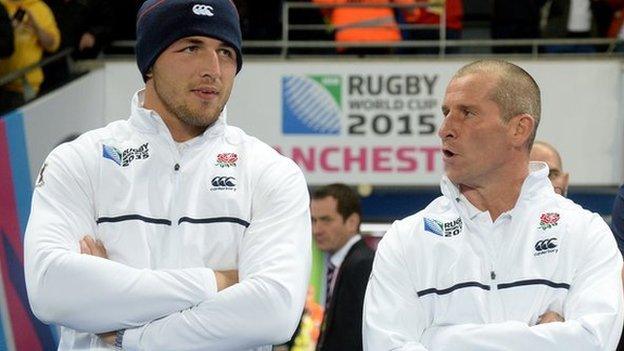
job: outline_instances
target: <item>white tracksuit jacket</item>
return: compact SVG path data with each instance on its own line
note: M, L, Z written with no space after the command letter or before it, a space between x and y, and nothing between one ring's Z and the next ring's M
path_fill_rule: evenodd
M481 213L473 207L464 205L466 200L445 176L440 184L444 195L416 214L394 223L379 245L365 299L363 331L365 350L376 351L392 350L481 351L507 350L528 351L594 351L615 350L623 324L622 259L610 230L601 218L555 193L547 177L548 169L544 163L532 163L530 173L524 183L516 206L492 223L488 213ZM565 322L536 325L540 314L553 310L565 318Z
M311 260L309 197L304 177L296 165L263 143L220 119L202 135L181 145L175 143L161 118L153 112L142 108L142 92L133 98L131 118L84 134L75 141L58 146L47 158L34 192L32 210L25 237L25 273L29 300L35 315L44 322L61 325L60 350L109 350L93 333L125 329L123 350L271 350L268 345L288 340L299 321L307 289ZM90 233L105 244L110 260L79 254L79 239ZM240 283L217 293L213 270L238 269Z

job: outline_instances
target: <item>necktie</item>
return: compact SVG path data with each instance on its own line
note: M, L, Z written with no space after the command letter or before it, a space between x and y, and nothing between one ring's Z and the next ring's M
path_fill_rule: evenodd
M336 267L330 262L328 262L328 264L326 276L326 291L325 308L327 309L329 306L331 299L332 288L332 284Z

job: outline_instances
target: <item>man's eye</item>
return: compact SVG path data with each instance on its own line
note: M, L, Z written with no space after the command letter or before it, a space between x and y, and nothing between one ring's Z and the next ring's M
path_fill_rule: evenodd
M183 50L183 51L191 53L197 51L199 47L195 45L190 46L186 47Z
M227 48L223 48L219 50L219 53L224 56L228 57L233 58L235 54L234 54L233 50Z
M550 170L548 176L549 179L557 178L559 176L560 172L555 170Z

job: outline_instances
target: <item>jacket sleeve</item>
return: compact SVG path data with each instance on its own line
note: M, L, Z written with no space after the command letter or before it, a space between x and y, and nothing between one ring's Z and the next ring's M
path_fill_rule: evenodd
M96 333L138 326L180 310L188 308L216 294L216 283L213 271L207 268L195 268L165 271L157 271L132 268L106 259L80 254L79 241L86 234L94 235L96 230L93 194L89 175L92 170L86 167L79 154L67 143L52 152L42 168L34 191L31 212L25 235L25 275L28 298L34 314L45 323L57 324L77 330Z
M624 252L624 185L620 187L613 204L612 217L611 227L620 252Z
M0 41L0 58L4 58L8 57L12 55L14 51L14 35L12 25L6 9L3 4L0 4L0 38L3 38Z
M126 330L123 341L123 350L239 350L264 345L279 344L288 340L296 328L303 308L311 265L311 229L309 209L309 198L304 178L297 166L288 159L284 166L270 167L262 174L254 188L251 223L240 244L238 267L240 281L197 306L150 323L140 328Z
M567 298L562 311L565 322L557 322L530 326L517 321L480 325L460 325L432 328L426 332L423 339L433 350L477 350L481 351L496 350L518 350L583 351L616 350L623 324L623 301L621 273L622 269L622 259L607 225L599 216L595 215L591 220L589 226L584 228L584 242L577 247L581 258Z
M420 342L420 338L426 326L425 316L407 270L403 249L398 232L398 227L396 222L380 242L375 257L371 275L366 292L364 306L363 329L363 347L365 351L391 350L412 351L427 351L428 349Z
M45 31L52 37L53 41L51 47L45 48L47 52L53 53L57 51L60 45L61 41L61 34L55 19L54 15L49 7L44 3L40 3L39 6L40 7L39 11L34 12L32 16L37 16L36 21L42 28Z

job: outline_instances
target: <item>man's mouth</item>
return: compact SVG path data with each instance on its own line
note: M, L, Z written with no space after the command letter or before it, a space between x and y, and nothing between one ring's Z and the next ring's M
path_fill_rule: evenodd
M456 154L448 149L443 149L442 151L444 156L447 158L453 157Z
M205 99L211 99L219 95L218 91L216 89L210 88L195 88L197 89L192 89L192 92L199 97Z

